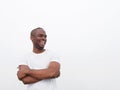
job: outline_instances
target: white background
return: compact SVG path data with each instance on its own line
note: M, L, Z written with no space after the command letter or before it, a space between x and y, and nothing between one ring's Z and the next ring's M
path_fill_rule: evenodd
M46 48L54 50L56 52L58 52L62 59L60 60L62 61L61 76L58 80L58 85L59 90L120 90L120 1L118 0L0 0L0 55L0 62L1 60L0 67L0 90L26 90L24 85L17 79L16 74L16 67L20 56L32 50L32 44L29 38L29 34L31 30L37 27L43 27L46 31L48 36L48 40Z

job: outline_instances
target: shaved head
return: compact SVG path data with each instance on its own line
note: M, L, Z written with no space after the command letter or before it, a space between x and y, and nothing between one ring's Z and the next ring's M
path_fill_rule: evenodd
M43 28L39 27L34 29L31 31L31 36L34 36L35 35L37 30L43 30L44 32Z

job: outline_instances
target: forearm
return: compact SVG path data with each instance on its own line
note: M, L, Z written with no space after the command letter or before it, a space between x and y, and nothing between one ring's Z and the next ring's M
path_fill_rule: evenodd
M44 69L36 70L32 69L32 71L31 69L29 73L28 71L28 75L38 79L42 79L55 78L59 76L60 74L60 72L58 71L56 71L52 69Z
M34 83L40 81L40 79L37 79L33 77L29 76L25 73L28 69L29 71L29 67L26 65L20 65L19 68L18 72L17 70L17 75L18 79L24 83L25 84L29 84Z
M27 76L22 79L20 80L25 84L30 84L35 83L41 80L39 78L39 80L35 78L30 76Z
M60 64L57 62L53 61L52 63L51 61L48 67L49 68L43 69L30 69L28 66L24 65L20 66L20 70L22 74L23 72L25 75L33 77L39 80L51 78L55 78L59 76L60 74Z

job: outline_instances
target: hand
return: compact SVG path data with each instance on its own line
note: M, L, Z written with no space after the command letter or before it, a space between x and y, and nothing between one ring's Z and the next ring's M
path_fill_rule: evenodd
M22 73L27 74L30 70L30 68L26 65L20 65L19 67L19 71Z
M22 72L21 71L20 69L17 73L18 79L21 80L27 75Z

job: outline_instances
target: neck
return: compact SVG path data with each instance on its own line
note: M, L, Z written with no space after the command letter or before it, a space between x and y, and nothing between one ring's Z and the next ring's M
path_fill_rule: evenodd
M44 52L45 50L46 49L39 50L41 49L33 48L33 52L37 54L40 53Z

